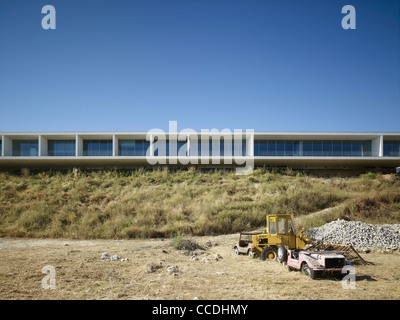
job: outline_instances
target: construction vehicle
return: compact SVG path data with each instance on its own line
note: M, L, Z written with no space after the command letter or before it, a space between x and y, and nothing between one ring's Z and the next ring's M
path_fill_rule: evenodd
M351 245L331 244L324 244L304 236L304 229L301 229L297 235L295 231L290 213L288 214L266 215L266 229L261 232L245 233L247 237L252 237L247 241L239 241L234 248L236 254L245 252L249 255L256 257L258 256L263 260L278 260L278 249L280 246L288 250L304 250L307 246L307 250L322 250L339 252L349 260L357 261L364 263L366 263Z
M263 260L269 259L273 260L277 258L278 248L280 245L284 245L288 249L302 249L314 240L303 237L304 230L302 229L299 234L295 233L291 217L289 214L278 214L276 215L266 215L266 229L265 233L254 234L252 237L252 244L251 251Z

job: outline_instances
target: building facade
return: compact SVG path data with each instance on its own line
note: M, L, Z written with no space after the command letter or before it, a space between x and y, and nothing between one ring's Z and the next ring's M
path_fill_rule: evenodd
M373 132L369 133L339 132L254 132L238 135L220 132L203 133L197 132L167 132L162 136L153 132L1 132L0 137L0 169L21 167L36 168L132 168L144 166L161 165L179 166L192 165L204 167L233 167L243 165L245 161L251 161L255 167L284 167L308 169L385 168L395 168L400 166L400 133Z

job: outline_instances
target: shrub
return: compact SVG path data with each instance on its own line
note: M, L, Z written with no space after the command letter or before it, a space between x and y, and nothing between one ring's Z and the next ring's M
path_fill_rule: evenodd
M202 247L195 241L191 239L184 239L179 235L173 240L172 245L173 247L178 250L184 250L193 251L197 249L202 249Z

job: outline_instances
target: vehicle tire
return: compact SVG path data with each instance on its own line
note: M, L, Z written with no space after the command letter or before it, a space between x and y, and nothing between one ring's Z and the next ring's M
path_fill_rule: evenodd
M281 263L286 262L287 260L287 249L283 246L285 245L280 245L278 249L277 258L277 260Z
M261 255L261 260L265 261L266 260L273 260L277 259L277 248L273 247L266 247L262 250Z
M315 279L315 275L314 270L310 268L306 262L304 262L301 267L301 273L305 275L310 277L311 279Z
M234 247L234 253L235 255L239 255L239 251L237 247Z

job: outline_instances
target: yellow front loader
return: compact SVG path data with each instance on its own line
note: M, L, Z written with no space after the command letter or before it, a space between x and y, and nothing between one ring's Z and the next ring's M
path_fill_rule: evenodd
M276 215L267 215L266 220L266 233L256 234L252 236L252 252L258 256L260 256L262 260L272 259L276 259L279 245L284 245L288 249L302 249L314 240L304 237L302 229L299 234L296 234L293 225L291 217L289 214L278 214Z

